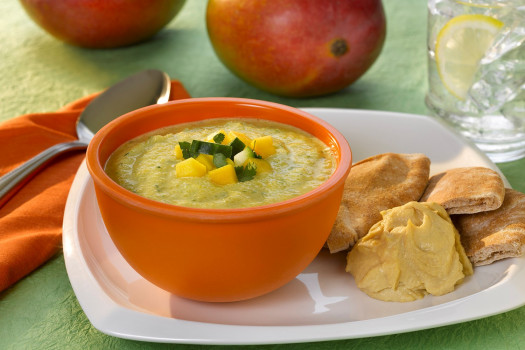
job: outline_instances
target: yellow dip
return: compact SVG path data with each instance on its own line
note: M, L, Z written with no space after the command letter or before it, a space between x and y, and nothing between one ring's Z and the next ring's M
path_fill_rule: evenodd
M233 120L220 119L212 121L189 123L158 130L125 143L112 154L105 167L107 174L115 181L127 189L140 195L154 200L186 207L215 208L233 208L258 206L283 201L303 194L319 186L329 178L335 169L336 162L331 150L323 142L302 130L279 123L252 119ZM257 137L271 135L276 152L265 160L271 164L272 171L255 175L253 180L224 185L218 185L209 180L208 175L200 177L176 177L175 165L182 160L176 158L174 148L180 141L205 140L212 134L220 130L240 132L253 139Z
M346 271L353 275L358 287L370 296L380 300L405 302L423 298L426 294L441 295L451 292L466 277L474 272L460 241L459 235L445 210L436 203L409 202L405 205L381 212L383 219L372 227L366 236L359 240L348 254Z

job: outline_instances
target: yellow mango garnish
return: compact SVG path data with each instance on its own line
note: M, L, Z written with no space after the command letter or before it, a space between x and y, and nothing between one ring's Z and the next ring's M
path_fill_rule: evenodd
M225 143L223 144L230 144L235 138L239 138L247 147L252 142L250 138L244 134L239 132L234 131L230 131L226 136L223 142Z
M182 150L180 146L180 144L177 144L174 149L174 151L176 159L183 159L183 155Z
M273 144L273 139L271 135L266 135L268 136L264 136L256 138L251 142L250 146L252 150L263 158L266 158L276 153L276 152L275 148Z
M201 163L193 158L189 158L176 164L175 168L177 177L200 177L205 175L207 171L206 166Z
M215 183L221 185L232 184L237 182L237 176L233 165L229 164L213 170L208 173L210 180Z
M255 165L256 171L257 174L267 172L271 172L272 168L270 164L265 160L263 159L251 158L246 161L244 166L248 166L250 163L254 165Z
M195 159L202 164L206 166L206 170L209 171L210 171L216 168L213 163L213 157L212 155L204 154L199 154Z

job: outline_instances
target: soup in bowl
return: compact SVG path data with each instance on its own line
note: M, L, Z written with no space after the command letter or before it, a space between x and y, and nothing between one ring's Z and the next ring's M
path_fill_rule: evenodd
M201 301L237 301L255 297L273 291L293 279L314 259L325 243L337 215L345 180L351 168L351 150L345 138L333 127L324 121L298 109L270 102L233 98L195 98L147 107L129 113L111 122L97 133L88 147L86 162L94 183L99 208L108 233L125 260L142 276L154 284L178 296Z

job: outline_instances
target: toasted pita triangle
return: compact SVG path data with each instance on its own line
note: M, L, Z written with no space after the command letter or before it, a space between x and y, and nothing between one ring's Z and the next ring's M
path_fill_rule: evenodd
M519 192L511 189L506 189L503 203L498 209L474 214L451 215L452 219L461 236L461 241L470 260L476 266L486 265L498 260L511 257L519 257L525 253L525 194Z
M449 214L468 214L498 209L497 208L502 204L505 192L504 184L501 178L497 172L491 169L483 167L466 167L452 169L435 175L430 178L427 188L420 201L435 202L443 206Z
M381 211L402 205L411 201L418 201L428 183L430 166L430 159L423 154L408 154L386 153L365 159L353 165L345 184L342 201L337 218L326 244L332 254L347 249L354 245L357 240L367 234L372 225L381 220Z

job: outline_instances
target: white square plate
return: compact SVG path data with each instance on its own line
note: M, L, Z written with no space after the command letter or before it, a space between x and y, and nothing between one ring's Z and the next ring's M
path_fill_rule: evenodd
M64 253L67 270L72 286L81 306L92 324L102 332L117 337L156 342L211 344L252 344L306 342L374 336L405 332L463 322L504 312L525 304L525 258L506 259L487 266L475 268L475 273L453 292L440 297L430 296L411 303L395 303L383 302L370 298L356 287L351 275L344 272L345 254L331 255L323 250L315 260L295 279L276 291L255 299L232 303L202 303L176 297L146 281L127 264L109 238L98 210L92 181L86 167L83 163L74 181L66 206L63 230ZM425 153L431 160L431 175L454 167L483 166L499 171L488 158L441 123L429 117L386 112L339 109L313 108L305 110L331 123L345 135L352 149L354 162L373 155L387 152L406 153Z

